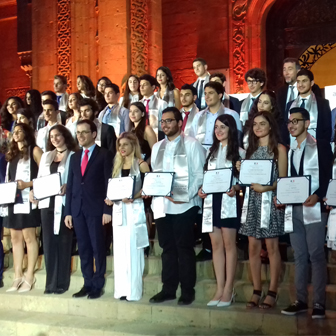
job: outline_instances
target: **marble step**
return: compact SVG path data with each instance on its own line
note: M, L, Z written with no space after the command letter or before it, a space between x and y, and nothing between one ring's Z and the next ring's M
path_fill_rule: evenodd
M248 310L241 304L235 304L225 309L211 308L195 303L190 306L178 306L175 300L160 304L148 304L148 296L137 302L126 302L113 299L112 295L106 294L98 300L74 299L67 293L60 296L52 295L44 296L42 291L37 290L21 295L14 293L9 294L0 289L0 335L33 336L37 335L50 336L62 335L73 336L86 335L84 336L141 335L237 335L241 334L256 335L303 335L330 334L336 327L335 312L327 312L328 319L324 321L312 321L309 314L298 317L288 317L280 314L280 308L264 311L258 309Z
M196 302L204 306L213 296L216 290L216 280L204 279L202 280L198 280L195 287L196 295ZM278 305L283 307L296 300L294 283L280 283L278 290ZM253 287L252 283L248 281L239 280L235 282L236 302L244 304L250 300L253 291ZM152 275L145 275L143 283L143 292L145 296L151 297L160 291L162 287L161 278L160 276ZM326 289L327 295L326 305L327 309L336 311L336 285L327 285ZM68 293L72 294L78 291L83 285L83 278L81 272L73 272L71 278L70 287ZM35 273L36 281L34 288L32 292L39 291L43 291L45 288L46 275L45 270L40 270ZM105 288L104 289L106 295L113 295L114 289L114 278L112 273L108 273L106 276ZM14 278L14 274L13 269L9 269L4 272L4 288L6 289L10 287ZM312 286L309 285L309 304L311 307L312 299ZM267 292L269 283L267 282L263 282L263 292ZM177 291L177 297L180 297L180 287Z

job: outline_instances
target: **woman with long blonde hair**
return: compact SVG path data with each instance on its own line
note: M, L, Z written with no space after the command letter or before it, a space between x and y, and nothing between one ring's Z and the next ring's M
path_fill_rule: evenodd
M142 295L142 277L144 269L144 248L148 246L148 235L143 201L141 197L142 177L144 173L149 172L149 168L146 162L141 159L141 152L139 143L137 138L133 133L125 132L120 135L117 141L117 152L115 158L112 178L116 178L130 176L135 176L135 180L134 199L129 199L125 198L117 202L112 202L106 198L106 203L113 206L112 217L113 215L113 244L114 266L114 296L116 299L132 301L140 300Z

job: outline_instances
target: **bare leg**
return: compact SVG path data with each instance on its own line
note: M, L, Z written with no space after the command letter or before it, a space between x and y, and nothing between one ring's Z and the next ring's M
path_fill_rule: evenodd
M222 236L224 244L225 251L226 257L226 280L223 295L221 301L228 302L231 300L236 269L237 261L236 233L237 233L236 229L222 228Z
M15 279L17 279L22 278L23 274L22 273L22 267L24 255L24 241L23 237L22 230L18 230L10 229L12 246L13 252L14 270L15 274Z
M254 290L260 290L262 289L261 280L261 260L260 256L261 246L261 240L259 240L253 237L249 237L249 258L253 284ZM258 304L260 298L256 295L252 295L251 301L255 303L256 304Z
M213 232L209 234L211 239L212 246L213 252L212 250L213 256L213 262L217 283L217 287L215 295L212 300L215 301L220 300L223 294L224 287L225 281L225 259L223 242L221 230L215 226Z

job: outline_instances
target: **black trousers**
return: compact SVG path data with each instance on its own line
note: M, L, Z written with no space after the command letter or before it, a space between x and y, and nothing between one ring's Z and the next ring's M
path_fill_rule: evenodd
M106 253L104 231L102 223L102 216L91 216L82 208L78 217L73 217L73 224L77 236L78 250L81 262L81 268L84 279L84 287L91 291L101 291L105 283L106 261ZM95 266L96 270L94 273L94 259L95 261Z
M196 281L196 265L194 247L194 225L199 207L195 206L183 213L174 215L166 214L166 217L155 220L158 233L159 246L163 249L162 256L162 273L163 291L170 294L175 294L179 283L181 283L182 296L183 295L189 296L194 294L194 289Z
M54 235L54 208L50 209L41 209L42 237L44 248L44 255L46 267L46 289L53 291L60 289L68 290L70 284L71 266L71 252L73 232L65 226L63 213L64 209L63 207L62 211L59 235Z

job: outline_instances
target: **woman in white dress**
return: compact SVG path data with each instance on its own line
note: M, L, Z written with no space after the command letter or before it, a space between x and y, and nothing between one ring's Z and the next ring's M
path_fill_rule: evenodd
M114 203L107 199L104 201L109 205L113 205L113 244L114 266L114 297L121 300L136 301L141 299L142 293L142 277L144 269L144 248L149 245L144 204L141 197L142 179L142 174L149 172L149 168L146 162L141 159L141 155L139 143L134 134L125 132L121 134L117 141L117 151L114 163L112 178L131 176L136 176L135 183L134 199L125 199Z
M66 127L71 133L74 139L77 140L76 135L76 131L77 123L80 118L80 109L79 102L83 99L81 95L78 93L71 93L68 100L67 114Z

